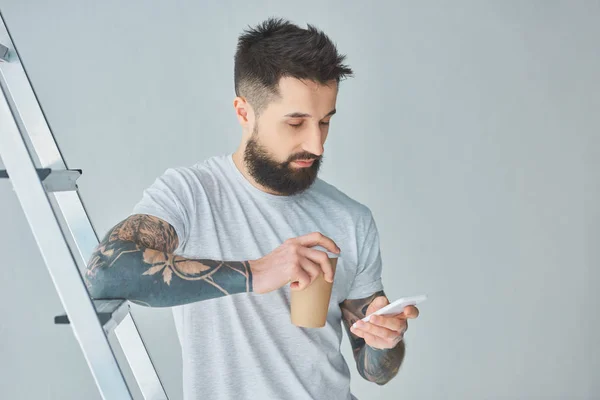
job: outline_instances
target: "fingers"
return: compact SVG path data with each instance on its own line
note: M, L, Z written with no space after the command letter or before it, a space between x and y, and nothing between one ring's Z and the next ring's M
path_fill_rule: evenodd
M321 251L313 249L307 248L301 248L300 251L300 255L307 258L317 265L318 265L320 270L319 273L322 271L324 275L324 279L328 282L333 282L334 275L334 271L328 256L327 254Z
M309 286L322 272L322 267L318 264L314 262L310 259L301 255L299 259L297 268L293 273L292 279L292 283L291 288L297 290L302 290Z
M373 335L367 332L361 331L360 330L357 332L355 332L356 335L364 339L365 341L370 347L378 349L389 349L394 347L397 343L394 344L390 343L386 340Z
M385 296L378 296L372 300L367 310L366 315L368 315L388 305L389 301L387 297Z
M302 268L299 267L294 270L292 277L290 279L291 283L290 288L293 290L302 290L309 286L312 281L310 275Z
M377 296L371 303L372 305L378 309L388 305L390 303L387 297L385 296Z
M311 261L312 263L299 262L300 266L304 269L305 265L307 271L311 277L311 283L322 270L325 281L332 283L334 276L334 270L326 252L311 248L319 246L332 253L339 254L340 250L333 240L318 232L314 232L309 234L288 240L287 243L292 245L300 259L305 258ZM315 276L313 273L314 271L313 264L317 266L320 270Z
M334 241L329 238L318 232L314 232L294 239L292 239L302 246L309 247L320 246L333 253L337 254L341 253L339 248Z
M307 258L303 257L300 262L300 265L303 270L309 275L309 280L310 280L309 284L313 282L321 273L321 266L315 263L311 260Z
M403 337L403 331L402 333L390 330L370 323L366 323L359 320L356 324L351 327L351 332L355 335L364 339L369 346L381 349L394 348Z
M371 324L373 324L387 329L393 331L401 333L407 330L407 323L405 319L397 317L371 316L370 320Z
M419 315L419 311L417 307L413 306L406 306L403 311L399 316L403 318L410 319L414 319L418 317Z
M395 340L405 332L407 326L406 321L395 319L401 324L396 326L396 329L390 329L384 326L369 322L364 322L360 320L355 324L355 328L358 328L358 330L369 333L380 338L392 341Z

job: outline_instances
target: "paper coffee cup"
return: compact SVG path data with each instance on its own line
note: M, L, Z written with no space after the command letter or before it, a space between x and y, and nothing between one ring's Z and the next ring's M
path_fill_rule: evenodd
M322 272L307 288L300 291L291 291L291 320L294 325L307 328L319 328L325 326L331 297L333 283L326 282ZM336 254L328 253L331 264L335 273L338 259Z

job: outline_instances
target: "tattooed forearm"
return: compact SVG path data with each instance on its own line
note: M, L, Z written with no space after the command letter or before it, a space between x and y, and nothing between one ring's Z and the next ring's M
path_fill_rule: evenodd
M357 321L365 317L367 309L373 300L377 297L385 295L383 291L380 291L367 298L352 300L346 300L340 304L342 312L343 319L353 351L357 366L358 371L363 378L367 380L381 385L385 384L396 376L404 358L405 350L404 342L402 341L395 347L391 349L381 350L370 347L365 343L364 339L357 336L351 332L350 327Z
M396 376L402 363L405 352L404 342L402 340L395 348L382 350L376 349L364 344L364 338L362 349L356 353L356 360L359 371L364 378L383 386Z
M96 299L126 299L142 305L154 307L165 307L179 305L223 296L252 291L252 275L248 262L233 262L199 259L187 259L173 254L178 245L178 238L172 226L157 218L145 215L135 215L116 225L99 244L92 256L85 273L85 280L91 295Z

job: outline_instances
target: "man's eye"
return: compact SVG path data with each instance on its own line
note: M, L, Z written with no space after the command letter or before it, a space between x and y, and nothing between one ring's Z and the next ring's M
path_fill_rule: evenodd
M294 128L298 128L302 126L303 124L303 122L299 122L301 123L293 124L287 124L290 126ZM326 122L320 122L321 125L325 126L329 126L330 124L330 122L328 121Z

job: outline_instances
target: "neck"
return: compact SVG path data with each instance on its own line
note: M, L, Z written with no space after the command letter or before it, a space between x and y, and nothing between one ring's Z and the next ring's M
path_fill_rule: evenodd
M252 176L248 170L244 161L244 155L245 147L241 144L235 153L233 153L233 161L235 165L245 178L247 180L255 187L260 190L266 193L273 195L282 196L282 194L269 189L259 184Z

